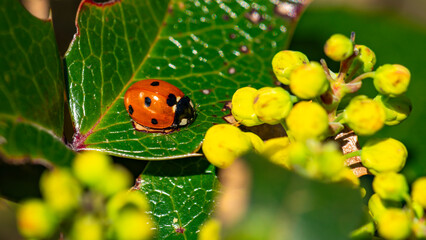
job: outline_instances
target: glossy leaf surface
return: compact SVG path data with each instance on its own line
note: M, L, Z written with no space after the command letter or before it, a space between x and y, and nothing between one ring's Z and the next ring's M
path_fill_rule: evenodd
M64 88L62 68L60 58L58 53L51 21L44 21L37 19L25 10L18 1L0 0L0 7L0 128L0 152L10 159L16 159L29 158L43 160L56 164L63 165L69 164L74 153L64 145L61 140L63 128L63 116Z
M219 190L219 183L215 173L215 168L207 162L206 158L200 157L156 162L150 161L146 169L138 179L138 188L145 193L149 199L151 206L151 213L157 225L156 235L156 239L196 239L197 233L200 226L210 215L215 205L215 198Z
M240 1L149 1L122 0L101 5L86 0L81 4L77 20L78 32L66 56L69 79L69 95L71 112L77 133L73 145L76 150L93 149L124 157L153 160L195 156L206 130L215 123L223 122L222 117L226 114L222 109L225 101L229 101L236 89L246 86L260 87L273 84L274 80L271 70L270 62L274 54L285 46L292 28L304 6L285 2L263 0L252 3ZM124 107L123 97L127 88L137 81L150 78L168 81L181 89L196 104L197 118L190 126L169 134L139 132L134 129L130 118ZM276 4L287 4L285 8L278 8Z

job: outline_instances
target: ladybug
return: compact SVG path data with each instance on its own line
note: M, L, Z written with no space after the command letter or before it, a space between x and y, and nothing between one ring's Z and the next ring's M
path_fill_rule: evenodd
M130 116L133 120L135 129L147 132L159 132L168 133L190 124L195 120L195 113L194 106L190 99L177 87L165 81L154 79L148 79L135 82L126 92L124 98L125 107Z

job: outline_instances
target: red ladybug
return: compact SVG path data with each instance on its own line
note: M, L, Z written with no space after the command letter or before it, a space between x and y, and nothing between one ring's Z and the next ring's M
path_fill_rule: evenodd
M124 98L125 108L135 123L135 127L137 130L150 132L170 132L178 128L186 126L193 122L195 118L195 113L194 106L190 99L177 87L165 81L153 79L148 79L135 82L126 92Z

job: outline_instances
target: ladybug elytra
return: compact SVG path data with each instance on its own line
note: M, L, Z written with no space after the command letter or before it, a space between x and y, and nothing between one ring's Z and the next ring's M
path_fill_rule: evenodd
M134 120L134 125L137 130L149 132L165 132L167 133L188 125L194 121L195 117L195 113L194 106L190 99L177 87L165 81L154 79L149 79L136 82L126 91L124 98L125 107L130 116Z

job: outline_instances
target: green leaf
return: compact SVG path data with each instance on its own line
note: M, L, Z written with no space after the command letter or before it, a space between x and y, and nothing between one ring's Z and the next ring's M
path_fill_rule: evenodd
M28 158L46 160L51 163L62 165L68 165L74 153L64 145L61 140L63 128L63 116L64 90L63 75L60 58L58 53L51 21L43 21L35 18L22 7L19 1L0 0L0 34L1 38L0 51L0 152L10 159L17 159Z
M215 168L211 165L202 157L187 158L170 161L153 161L149 162L145 170L138 179L140 190L144 192L149 199L151 207L151 213L157 225L156 239L196 239L196 234L201 224L209 217L215 204L215 198L219 190L219 183L215 173ZM179 229L182 229L183 233L178 233Z
M20 235L16 225L17 221L17 214L18 204L15 204L15 203L3 198L0 198L0 239L22 239L22 235Z
M424 59L426 36L426 26L392 14L372 12L354 12L349 9L320 9L310 8L305 13L297 28L290 48L305 52L310 59L315 60L325 57L322 51L323 45L328 37L335 33L341 33L349 35L351 30L356 32L356 43L366 45L374 51L377 57L376 67L388 63L392 64L397 63L406 66L411 72L411 82L406 94L413 103L413 111L406 121L396 126L385 126L376 136L381 137L391 137L397 139L406 145L409 153L406 166L403 170L409 181L413 181L417 177L426 175L426 151L424 151L424 136L426 136L426 129L425 125L426 113L424 106L426 106L426 88ZM363 88L368 88L364 93L373 98L377 93L371 81L363 81ZM360 139L362 144L365 139ZM328 65L331 60L327 60Z
M285 18L273 12L277 6L268 0L257 1L251 4L243 1L150 1L122 0L103 5L84 0L81 4L77 20L78 31L66 56L69 78L69 98L72 117L77 133L73 143L74 148L78 150L93 149L124 157L150 160L167 159L196 155L207 129L213 124L223 122L222 117L228 113L222 111L225 101L230 100L236 89L246 86L260 87L273 84L274 80L270 63L274 54L285 46L304 5L288 4ZM127 88L137 81L150 78L165 80L179 87L196 104L197 118L191 125L170 134L158 134L139 132L134 129L124 106L123 97ZM261 15L260 21L250 20L250 16L255 17Z
M240 222L224 231L225 239L289 239L308 240L348 239L350 232L360 225L363 215L360 191L340 184L323 183L305 178L271 163L265 159L254 155L249 155L244 159L248 165L250 179L246 181L251 182L249 201L246 214L242 216Z

